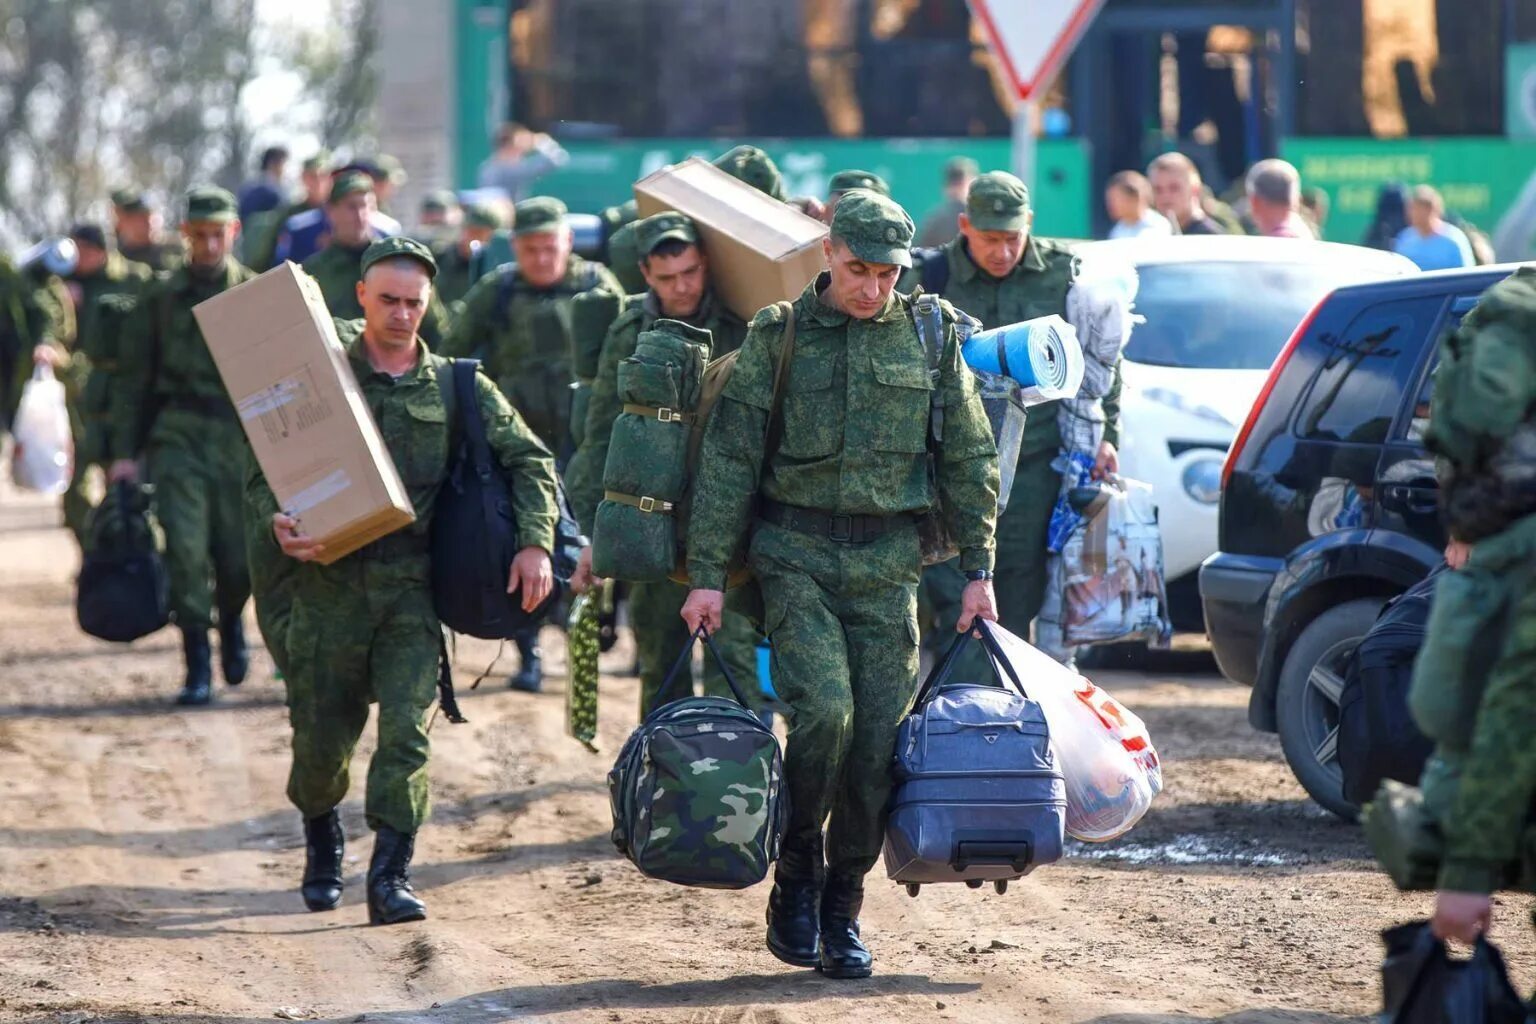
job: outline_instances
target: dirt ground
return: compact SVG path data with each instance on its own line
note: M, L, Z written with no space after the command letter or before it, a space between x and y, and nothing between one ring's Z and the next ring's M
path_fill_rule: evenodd
M1091 1022L1095 1024L1361 1022L1378 1007L1379 928L1425 914L1427 899L1399 896L1371 866L1357 830L1314 808L1285 768L1276 742L1246 726L1246 690L1222 681L1199 656L1145 674L1103 673L1099 680L1146 719L1166 764L1167 790L1133 834L1038 871L1006 894L931 886L916 900L876 872L863 916L878 975L864 982L834 982L779 964L763 947L765 885L737 894L688 889L643 879L610 848L604 776L633 719L634 679L605 679L600 757L565 737L559 640L546 693L529 697L492 684L463 699L470 725L434 727L434 817L419 839L415 884L429 905L429 921L383 929L367 926L361 884L370 846L361 816L361 769L344 812L350 872L344 907L326 915L306 914L295 890L302 863L299 819L284 798L288 735L281 690L263 654L246 686L220 689L213 708L187 713L167 706L179 683L179 648L170 630L124 649L83 637L72 623L73 546L46 503L0 490L0 1020L245 1023L280 1019L477 1024L519 1020L744 1024ZM1522 986L1536 971L1523 906L1506 900L1497 927ZM493 652L477 642L460 648L461 670L474 673ZM622 648L605 661L616 672L630 659Z

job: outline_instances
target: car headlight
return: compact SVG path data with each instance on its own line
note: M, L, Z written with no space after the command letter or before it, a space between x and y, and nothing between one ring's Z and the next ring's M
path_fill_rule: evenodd
M1188 463L1182 474L1182 485L1187 494L1199 504L1214 505L1219 502L1222 465L1222 460L1210 458L1201 458Z

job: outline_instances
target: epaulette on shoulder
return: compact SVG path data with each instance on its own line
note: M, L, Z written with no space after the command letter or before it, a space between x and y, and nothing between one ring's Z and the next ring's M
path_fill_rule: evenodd
M752 319L750 326L755 327L767 327L784 322L785 317L782 305L776 303L759 310Z

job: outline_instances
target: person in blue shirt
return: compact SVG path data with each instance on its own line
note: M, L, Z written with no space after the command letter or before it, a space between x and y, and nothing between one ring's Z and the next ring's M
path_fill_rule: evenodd
M1476 262L1467 236L1460 229L1444 220L1444 205L1440 194L1430 186L1422 185L1414 188L1409 206L1410 224L1397 235L1393 251L1412 260L1420 269L1428 271L1472 266Z
M286 201L287 196L284 175L289 155L287 148L280 146L272 146L263 151L260 163L260 174L241 188L238 201L238 213L242 223L250 223L256 214L273 210Z

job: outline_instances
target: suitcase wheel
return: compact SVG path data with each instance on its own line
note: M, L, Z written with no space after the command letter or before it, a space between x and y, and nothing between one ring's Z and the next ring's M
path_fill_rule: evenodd
M994 880L994 886L996 893L1001 894L1006 893L1008 886L1008 880Z
M918 896L922 886L918 883L907 883L904 885L909 896L914 898Z
M969 888L976 889L982 888L983 880L979 879L967 879L965 883Z

